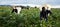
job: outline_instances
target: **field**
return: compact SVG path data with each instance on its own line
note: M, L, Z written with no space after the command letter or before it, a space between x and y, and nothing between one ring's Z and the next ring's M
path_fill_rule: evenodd
M51 14L48 18L48 22L45 22L43 18L42 22L40 22L40 17L39 19L40 13L40 12L39 8L36 8L24 9L21 10L20 14L12 13L11 14L12 8L9 6L0 6L0 27L60 27L60 9L58 8L54 8L56 9L52 8L51 12L52 10L52 16Z

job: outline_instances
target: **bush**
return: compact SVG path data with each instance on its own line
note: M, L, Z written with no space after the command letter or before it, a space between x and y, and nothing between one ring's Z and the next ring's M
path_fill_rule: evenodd
M53 27L51 26L56 27L60 27L59 24L60 26L60 11L59 13L60 10L58 9L52 9L52 12L53 14L47 18L49 19L48 22L45 22L45 20L42 20L42 22L40 22L40 17L39 19L40 15L39 17L40 13L40 10L37 8L30 8L29 10L27 9L22 9L21 13L20 14L12 13L11 12L12 8L10 7L2 7L4 8L0 7L1 8L0 11L0 27L42 27L40 26L45 27L49 26L50 27L50 26Z

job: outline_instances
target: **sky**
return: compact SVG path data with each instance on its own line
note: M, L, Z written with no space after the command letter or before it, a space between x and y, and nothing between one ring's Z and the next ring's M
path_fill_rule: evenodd
M16 4L34 4L39 5L47 3L46 4L56 5L60 5L60 0L0 0L0 5L5 5Z

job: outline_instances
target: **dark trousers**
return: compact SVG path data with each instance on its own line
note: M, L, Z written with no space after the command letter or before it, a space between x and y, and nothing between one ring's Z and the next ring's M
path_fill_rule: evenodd
M47 23L48 19L48 16L44 16L40 15L40 19L41 21L43 17Z
M13 9L12 12L12 13L15 12L17 13L17 9Z

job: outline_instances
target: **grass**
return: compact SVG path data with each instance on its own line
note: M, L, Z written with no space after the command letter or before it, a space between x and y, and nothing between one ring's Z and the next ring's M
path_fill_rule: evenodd
M40 10L37 8L30 8L29 10L27 9L22 9L20 14L12 13L11 14L12 8L8 6L0 6L0 27L60 27L59 24L60 26L60 9L56 9L52 8L52 10L51 10L53 14L52 15L48 17L48 22L45 22L44 18L42 21L41 23L40 21L40 17L39 19L40 14Z

